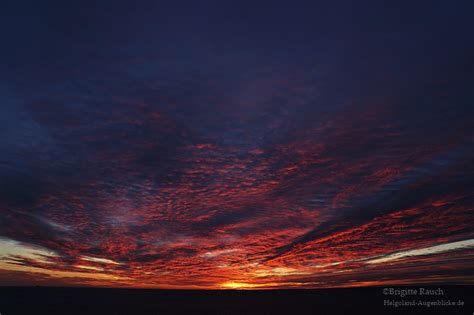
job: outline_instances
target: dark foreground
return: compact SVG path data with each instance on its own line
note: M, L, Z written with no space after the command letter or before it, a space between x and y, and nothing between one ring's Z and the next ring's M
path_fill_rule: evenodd
M434 286L423 289L442 289L443 295L420 295L419 291L420 287L380 287L343 289L248 291L204 291L170 290L114 289L78 288L50 288L36 287L32 288L10 287L0 288L0 315L26 314L222 314L379 314L474 314L474 286ZM401 297L402 293L393 291L399 289L416 289L419 293ZM396 308L393 303L414 303L421 305L400 305ZM438 304L427 307L422 301ZM456 305L445 305L452 302Z

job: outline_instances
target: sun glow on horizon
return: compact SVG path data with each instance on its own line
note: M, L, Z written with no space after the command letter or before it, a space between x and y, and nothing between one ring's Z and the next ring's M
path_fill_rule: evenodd
M229 281L222 284L221 283L221 288L226 289L253 289L261 287L266 285L258 284L254 284L242 282L239 282Z

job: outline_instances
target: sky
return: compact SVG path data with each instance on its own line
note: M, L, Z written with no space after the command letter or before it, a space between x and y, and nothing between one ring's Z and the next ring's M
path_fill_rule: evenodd
M471 1L350 2L234 1L5 1L0 12L1 57L0 77L0 285L83 286L180 289L261 289L347 287L378 285L443 284L474 284L474 161L474 89L474 26Z

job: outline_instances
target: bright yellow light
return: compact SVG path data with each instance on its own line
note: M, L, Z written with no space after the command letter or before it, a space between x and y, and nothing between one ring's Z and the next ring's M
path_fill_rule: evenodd
M260 287L262 285L256 284L247 283L241 282L237 282L229 281L231 282L226 282L222 284L221 285L222 288L233 289L248 289Z

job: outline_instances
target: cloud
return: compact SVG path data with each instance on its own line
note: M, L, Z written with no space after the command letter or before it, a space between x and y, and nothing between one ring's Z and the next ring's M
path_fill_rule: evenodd
M166 14L153 8L124 13L130 23L113 17L110 24L99 18L110 8L99 8L86 29L69 29L74 39L38 24L33 18L25 28L39 36L10 47L24 47L38 39L42 47L22 51L2 74L0 123L0 250L2 254L0 283L183 288L278 288L427 283L471 283L472 247L457 242L472 240L473 135L466 69L470 69L468 41L457 42L434 25L427 41L424 29L401 29L399 35L387 37L381 29L354 32L352 25L334 29L334 40L317 30L336 18L306 16L305 23L280 23L279 13L263 24L260 14L242 24L225 21L204 7L197 9L210 14L220 28L192 20L155 19ZM248 26L272 28L272 32L242 32ZM366 24L377 24L373 17L360 19ZM313 35L298 39L305 29ZM439 261L450 268L437 269ZM291 44L281 42L285 33Z
M424 248L410 250L397 252L392 254L385 255L385 256L367 261L367 263L372 264L376 264L389 262L395 260L417 256L421 256L437 254L460 249L466 249L470 248L474 246L474 240L470 239L471 240L466 240L437 245Z

